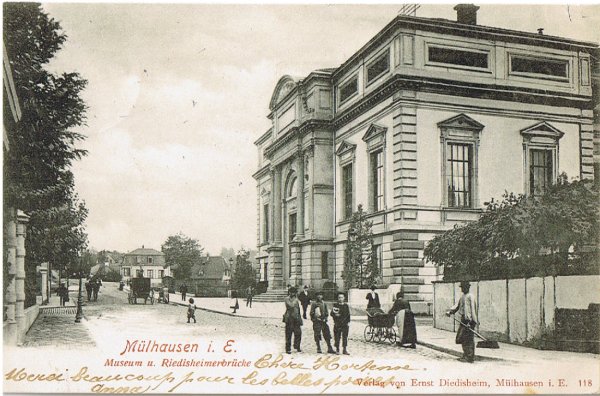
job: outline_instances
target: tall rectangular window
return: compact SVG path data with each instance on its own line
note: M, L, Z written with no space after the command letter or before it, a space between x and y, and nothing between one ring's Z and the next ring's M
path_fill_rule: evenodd
M153 278L153 270L147 270L147 277L149 278Z
M141 270L136 270L136 277L139 278L143 277L143 271Z
M131 277L131 269L126 267L124 268L123 269L123 276L129 277L130 275Z
M383 264L382 245L380 244L376 245L373 245L372 255L372 260L377 264L379 271L380 276L382 275L383 271Z
M328 279L329 275L328 262L328 253L326 250L325 252L321 252L321 278L324 279Z
M152 257L148 257L147 259L147 263L150 264L154 263L153 262L153 258Z
M449 143L447 147L447 175L448 207L472 207L472 144Z
M158 277L162 279L164 276L164 270L158 270Z
M370 153L371 179L371 207L374 212L384 209L384 180L383 157L383 151L381 150Z
M289 241L293 240L296 234L297 221L297 217L296 213L294 213L289 215L289 231L288 233L289 237Z
M264 228L263 240L264 242L268 242L270 238L269 231L269 204L265 204L263 208L263 230Z
M353 206L353 182L352 178L353 168L353 164L348 164L342 168L342 190L343 208L343 212L342 216L344 220L350 218L352 214Z
M551 150L533 149L530 152L530 194L536 196L542 195L552 185L553 173L553 158Z

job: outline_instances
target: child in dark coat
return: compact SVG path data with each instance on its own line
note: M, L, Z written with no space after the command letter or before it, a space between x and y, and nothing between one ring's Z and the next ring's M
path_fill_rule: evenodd
M190 323L190 319L193 319L195 324L196 322L195 314L196 306L194 303L194 299L190 297L189 302L187 314L187 323Z

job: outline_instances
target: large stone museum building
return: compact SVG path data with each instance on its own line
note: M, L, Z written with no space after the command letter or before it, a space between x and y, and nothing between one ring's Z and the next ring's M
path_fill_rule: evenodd
M592 75L597 44L536 33L515 31L477 25L477 6L458 5L456 21L399 15L338 68L316 70L301 79L283 75L276 85L268 109L272 127L255 141L258 151L257 194L259 266L261 280L268 281L269 292L284 291L287 285L309 285L320 289L327 280L345 289L341 276L350 215L362 204L373 224L374 251L382 273L378 288L402 283L406 296L416 303L432 301L432 281L438 279L438 269L423 259L423 247L433 236L463 222L477 219L488 200L501 197L505 191L538 195L564 171L570 178L594 178Z

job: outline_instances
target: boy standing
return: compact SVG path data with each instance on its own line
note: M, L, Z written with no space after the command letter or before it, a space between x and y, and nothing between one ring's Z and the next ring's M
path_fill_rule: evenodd
M311 305L310 316L313 323L314 338L317 346L317 353L322 353L320 344L321 338L321 333L328 347L327 353L334 353L330 340L331 340L331 333L327 322L329 314L327 305L323 300L323 292L317 292L316 299Z
M297 296L297 290L295 287L291 287L288 292L288 296L284 298L286 310L283 316L283 321L285 324L285 345L286 353L291 354L292 340L292 334L294 339L293 344L295 349L299 352L301 352L301 338L302 334L301 327L303 323L300 311L300 305Z
M340 292L338 294L338 301L333 305L332 314L334 321L334 340L336 353L339 353L340 337L342 340L343 354L348 355L347 346L350 318L349 306L345 302L345 297L344 293Z
M190 319L193 319L195 324L196 322L195 314L196 306L194 303L194 299L190 297L189 302L187 314L187 323L190 323Z

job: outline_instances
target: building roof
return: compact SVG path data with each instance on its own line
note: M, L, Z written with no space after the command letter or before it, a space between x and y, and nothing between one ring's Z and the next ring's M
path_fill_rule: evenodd
M192 268L192 279L221 279L227 270L229 270L229 266L226 260L221 256L210 256L208 257L204 256L199 263L194 264Z
M334 72L334 78L342 73L357 62L361 62L361 57L381 43L385 39L396 32L398 28L406 28L467 37L475 37L481 39L536 45L544 47L567 49L571 50L576 49L592 51L599 46L595 43L543 34L472 24L460 23L454 20L439 18L430 18L402 15L398 15L349 58Z
M154 249L146 248L142 247L134 250L128 253L126 253L127 256L134 255L157 255L164 256L164 253Z

